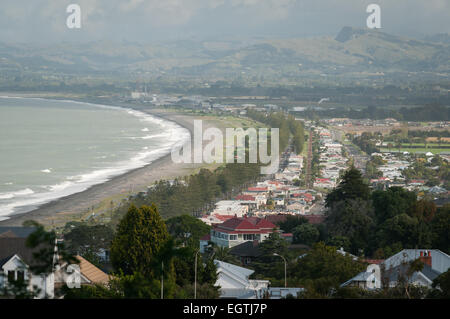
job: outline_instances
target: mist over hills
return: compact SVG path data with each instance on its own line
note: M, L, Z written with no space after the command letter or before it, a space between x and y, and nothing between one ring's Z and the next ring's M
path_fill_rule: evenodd
M383 82L387 79L410 81L419 78L423 80L436 81L447 80L450 69L450 37L446 33L419 40L387 34L379 30L373 30L345 27L334 37L323 37L311 38L196 41L182 41L170 43L142 44L121 41L117 43L104 41L81 44L65 43L49 46L39 45L0 43L0 70L2 83L12 79L19 82L31 76L43 76L58 79L86 76L132 79L138 76L145 79L172 78L184 79L195 78L206 81L229 80L254 81L252 82L277 81L287 84L307 79L360 81L368 78Z

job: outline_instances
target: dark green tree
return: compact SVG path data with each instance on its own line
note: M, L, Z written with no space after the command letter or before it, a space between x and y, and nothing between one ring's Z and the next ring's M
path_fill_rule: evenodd
M327 195L326 200L326 207L332 207L334 203L336 203L340 201L355 200L355 199L368 200L370 196L370 190L368 186L364 181L361 172L353 166L345 172L339 185L331 192Z
M116 234L111 245L111 262L116 271L122 271L126 275L131 275L135 273L140 273L146 276L153 276L154 272L151 266L154 265L154 261L160 250L169 239L169 235L165 224L160 216L156 206L152 205L151 207L145 206L138 208L132 205L125 216L118 225Z
M293 242L301 244L310 245L316 242L319 238L320 233L316 227L308 223L306 223L301 225L294 228L293 233Z

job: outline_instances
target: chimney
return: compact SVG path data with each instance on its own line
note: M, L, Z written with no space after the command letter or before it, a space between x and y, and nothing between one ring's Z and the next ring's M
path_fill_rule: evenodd
M425 251L425 253L421 251L420 254L420 260L425 264L431 267L432 267L432 262L431 251Z

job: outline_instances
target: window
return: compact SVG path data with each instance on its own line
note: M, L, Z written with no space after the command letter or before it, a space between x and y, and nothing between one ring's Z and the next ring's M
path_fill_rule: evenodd
M237 235L230 235L230 240L237 240Z
M17 280L20 281L24 281L25 277L24 275L24 271L18 271L17 274Z
M253 234L244 234L244 240L253 240L255 239L255 235Z
M8 271L8 280L9 282L13 282L15 279L15 271L10 271L12 270Z

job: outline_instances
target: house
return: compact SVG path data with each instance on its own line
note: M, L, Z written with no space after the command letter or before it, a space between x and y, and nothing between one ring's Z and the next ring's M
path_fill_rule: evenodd
M219 224L224 222L225 221L234 217L237 217L234 215L225 215L214 214L210 215L205 215L200 218L201 221L208 225Z
M434 249L430 250L424 249L405 249L385 260L382 264L384 268L382 276L389 282L389 286L392 287L396 285L400 277L405 277L407 271L411 262L419 258L424 264L424 268L420 271L416 272L409 278L409 282L416 285L431 287L432 281L441 274L447 271L450 267L450 256L439 250Z
M366 271L360 273L346 282L340 285L343 287L357 287L369 290L381 288L381 275L380 266L376 264L369 264Z
M107 284L110 280L110 276L101 270L81 256L74 256L79 262L78 267L73 267L73 265L69 265L66 263L58 266L55 272L55 288L59 288L66 284L69 280L70 281L68 277L75 271L75 276L78 276L80 284L81 285ZM72 267L71 271L68 271L68 267Z
M233 299L262 299L265 295L269 285L269 280L252 280L248 278L255 272L252 270L248 269L218 260L213 260L217 268L217 279L215 286L220 287L220 298Z
M331 189L335 187L335 183L331 180L327 178L316 178L313 186L316 188L322 188Z
M224 200L220 201L215 204L216 206L214 210L211 214L212 216L213 214L220 215L234 215L240 217L248 213L248 211L249 207L245 205L241 205L241 201L231 200Z
M235 256L239 258L242 264L243 265L247 265L251 264L254 259L257 258L262 255L262 253L259 248L259 242L256 240L252 241L247 241L231 248L230 250L230 254Z
M376 289L381 288L381 283L384 282L390 287L395 287L401 278L408 281L411 285L431 287L433 280L450 268L450 256L438 250L410 249L405 249L398 253L383 261L376 260L368 266L366 271L360 273L341 285L341 287L348 286L355 286L367 289ZM417 271L408 276L410 263L420 258L424 265L422 271Z
M199 246L200 253L205 253L205 249L208 245L211 240L211 235L209 234L206 235L200 238L199 243L200 241L200 248Z
M219 246L230 248L238 245L246 241L252 241L256 240L259 242L263 241L278 227L265 219L254 217L234 217L221 224L213 225L213 229L211 231L211 241Z
M54 274L51 269L49 273L43 274L33 274L30 268L34 266L42 266L41 262L37 261L33 254L45 247L42 246L32 249L26 246L26 240L23 236L30 230L24 230L12 229L4 231L0 240L0 275L0 288L7 287L11 281L24 280L27 284L27 291L36 293L36 298L54 298ZM55 254L57 253L55 245ZM23 237L16 237L18 235Z

